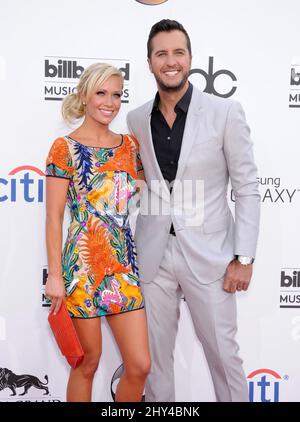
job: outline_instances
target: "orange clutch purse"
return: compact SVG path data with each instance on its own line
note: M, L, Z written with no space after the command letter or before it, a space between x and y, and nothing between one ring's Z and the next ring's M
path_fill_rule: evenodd
M59 348L61 352L66 358L71 367L75 369L83 361L84 353L82 347L71 318L67 310L65 303L63 302L59 310L55 316L53 312L51 312L48 317L48 321L54 335Z

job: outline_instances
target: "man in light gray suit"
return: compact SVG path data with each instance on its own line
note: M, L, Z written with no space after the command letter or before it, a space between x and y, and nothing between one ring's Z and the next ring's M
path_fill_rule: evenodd
M137 219L135 236L142 284L146 304L152 359L152 368L146 387L146 401L175 401L174 376L174 348L178 326L180 299L183 292L191 315L197 337L202 344L211 374L217 401L248 401L247 385L235 337L237 328L235 291L247 290L251 278L259 228L260 198L251 142L243 110L239 103L200 92L187 81L191 65L191 46L188 34L180 23L170 20L162 20L151 28L148 41L148 63L157 83L158 91L154 99L128 114L128 127L139 141L147 188L143 195L141 212ZM228 206L227 194L229 177L235 196L235 221Z

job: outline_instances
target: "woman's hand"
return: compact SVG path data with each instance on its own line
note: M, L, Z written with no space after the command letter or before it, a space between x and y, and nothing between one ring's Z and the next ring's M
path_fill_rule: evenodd
M50 314L53 310L55 316L59 310L63 300L64 300L65 296L65 288L63 278L59 276L48 275L48 277L45 288L45 296L51 300Z

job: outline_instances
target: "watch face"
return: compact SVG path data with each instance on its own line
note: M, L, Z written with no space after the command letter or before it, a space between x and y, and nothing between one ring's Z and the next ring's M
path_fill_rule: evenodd
M243 265L248 265L253 263L254 259L250 257L242 256L238 256L238 261Z

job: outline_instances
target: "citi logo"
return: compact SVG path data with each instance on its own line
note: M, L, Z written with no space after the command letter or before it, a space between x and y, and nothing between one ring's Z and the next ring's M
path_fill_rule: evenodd
M207 93L213 94L220 97L227 98L233 95L237 88L234 84L231 89L227 92L221 93L216 90L215 83L216 79L221 76L224 75L230 78L232 82L236 82L237 80L236 76L230 71L225 69L221 69L215 72L214 73L213 67L214 57L209 57L208 72L202 69L195 68L190 71L190 75L199 74L203 76L206 82L205 88L202 90Z
M44 199L44 173L36 167L28 165L20 166L10 171L7 178L0 178L0 202L16 202L22 200L29 203L36 202L42 203Z
M288 379L287 375L283 378L276 372L272 370L268 369L258 369L249 374L247 378L249 381L249 402L279 402L280 394L280 384L283 379Z

